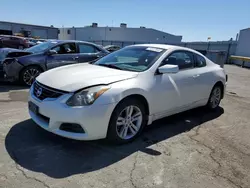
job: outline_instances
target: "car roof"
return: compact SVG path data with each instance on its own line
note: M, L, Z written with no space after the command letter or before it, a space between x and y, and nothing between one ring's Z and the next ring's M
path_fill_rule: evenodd
M104 48L113 47L120 47L116 45L108 45L103 47L106 47Z
M142 46L149 47L160 48L168 50L167 49L179 48L179 46L172 45L162 44L137 44L135 45L131 45L134 46Z
M135 45L131 45L134 46L140 46L149 47L156 48L160 48L168 50L172 49L170 50L187 50L201 55L203 56L205 55L203 55L199 52L195 50L188 48L174 45L160 44L137 44Z
M66 40L52 39L47 39L48 41L52 41L60 43L71 42L76 42L89 43L89 42L82 41L74 40ZM92 44L92 43L91 42L91 44Z
M98 45L97 44L85 41L71 40L65 40L51 39L47 39L49 43L50 42L57 42L58 44L61 43L66 43L70 42L77 43L81 43L94 45L99 47L103 47Z

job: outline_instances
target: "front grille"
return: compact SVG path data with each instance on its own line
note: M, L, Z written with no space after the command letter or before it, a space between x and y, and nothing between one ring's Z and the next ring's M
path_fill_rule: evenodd
M33 92L34 96L41 100L43 100L47 98L57 98L64 94L69 93L67 92L61 91L56 89L50 88L44 85L37 82L37 81L34 83Z

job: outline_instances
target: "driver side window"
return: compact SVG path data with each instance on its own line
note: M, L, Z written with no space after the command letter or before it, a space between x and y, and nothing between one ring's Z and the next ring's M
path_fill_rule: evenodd
M165 59L163 61L161 66L168 64L174 65L178 65L178 66L180 70L185 69L193 68L194 66L193 54L191 52L185 51L176 51L178 52L174 52Z
M54 50L58 53L56 54L69 54L76 53L76 47L75 43L65 43L67 44L63 44L55 47L50 50Z

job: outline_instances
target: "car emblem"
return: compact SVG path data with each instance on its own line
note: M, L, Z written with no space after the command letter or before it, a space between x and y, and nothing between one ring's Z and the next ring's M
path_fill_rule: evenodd
M37 89L36 92L36 96L39 97L41 96L42 92L42 88L41 87Z

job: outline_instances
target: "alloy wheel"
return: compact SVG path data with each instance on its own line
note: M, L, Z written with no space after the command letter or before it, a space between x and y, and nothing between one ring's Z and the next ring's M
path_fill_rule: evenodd
M220 87L215 87L212 93L210 100L211 106L213 109L217 107L219 105L221 98L221 91Z
M125 140L127 140L135 136L139 131L142 124L142 120L143 118L141 110L136 106L130 105L123 109L118 117L118 118L116 122L116 131L119 137Z
M30 85L34 82L36 77L40 74L40 71L38 69L33 68L25 70L25 72L23 74L23 80L25 84Z

